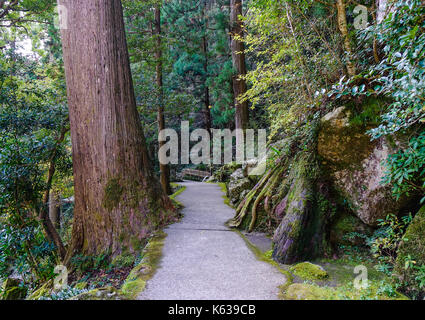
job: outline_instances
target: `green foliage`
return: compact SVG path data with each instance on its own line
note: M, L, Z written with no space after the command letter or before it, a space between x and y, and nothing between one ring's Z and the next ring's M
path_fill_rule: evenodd
M48 68L43 68L37 61L17 53L13 45L0 53L0 219L0 262L0 275L6 275L13 270L41 281L53 276L53 269L56 263L54 246L46 240L38 218L39 211L42 206L42 196L46 189L46 174L51 160L52 150L57 147L56 169L63 177L71 175L72 168L69 149L64 145L57 146L57 139L67 119L67 111L63 96L62 83L53 77L47 77ZM10 46L16 39L9 40L11 33L2 38Z
M415 136L410 140L408 148L401 150L397 153L389 156L387 161L388 171L383 182L392 186L392 190L394 195L399 198L403 195L408 195L415 192L419 192L419 194L425 194L425 132L421 132L418 136ZM425 200L425 196L421 200L422 204Z
M86 293L90 290L85 289L81 289L69 287L68 287L58 292L53 292L50 294L46 296L42 296L39 300L68 300L74 297L84 293Z
M99 269L107 269L110 267L109 256L110 255L104 254L96 256L89 256L82 254L74 255L71 260L71 264L75 270L79 275L92 271Z
M378 220L378 226L380 227L369 240L369 244L373 255L378 261L379 263L377 267L380 271L389 274L391 274L395 264L397 256L397 251L402 240L405 230L412 220L412 215L405 216L400 219L394 215L389 215L384 219Z
M295 128L308 121L316 111L320 103L318 92L323 88L330 88L333 78L340 75L341 64L335 57L336 53L330 48L337 48L339 39L331 29L335 26L330 23L327 15L330 9L316 2L305 1L301 7L299 2L287 1L276 2L255 0L251 2L246 19L248 33L245 40L249 58L256 67L245 76L251 88L241 100L250 100L253 108L265 106L270 120L272 135L282 132L293 133Z
M367 29L357 32L357 39L361 45L361 49L358 53L358 60L363 61L360 74L354 78L346 80L342 79L339 83L334 85L328 97L333 97L339 100L374 96L389 102L386 107L374 110L363 110L355 121L366 121L377 126L369 132L372 138L376 139L386 135L393 135L398 132L409 133L411 137L408 147L389 157L387 162L388 172L383 182L392 185L394 195L398 198L415 192L424 193L424 160L425 154L423 126L419 124L424 122L425 78L425 8L420 0L399 1L393 2L391 11L382 23L370 25ZM381 52L371 50L377 45L382 48ZM376 118L380 114L380 121L376 124ZM408 129L416 132L412 136ZM381 59L377 63L376 56Z

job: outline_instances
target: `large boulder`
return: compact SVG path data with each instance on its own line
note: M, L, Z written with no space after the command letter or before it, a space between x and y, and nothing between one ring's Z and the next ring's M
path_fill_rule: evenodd
M228 196L230 200L233 205L237 205L247 194L252 188L254 186L251 180L244 175L244 169L238 169L231 174L229 183L227 184Z
M329 171L337 189L348 202L357 216L365 223L372 226L376 224L377 220L383 218L390 213L397 214L403 205L402 201L397 201L392 197L391 186L381 184L386 170L383 164L390 154L394 152L394 148L383 138L371 141L371 137L365 133L369 128L350 123L351 112L343 106L322 118L318 141L318 152L323 160L322 164Z

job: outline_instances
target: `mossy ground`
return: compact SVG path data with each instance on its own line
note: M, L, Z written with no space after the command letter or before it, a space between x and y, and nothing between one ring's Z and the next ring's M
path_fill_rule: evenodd
M146 283L149 280L153 277L159 265L161 258L162 254L162 250L166 236L165 232L160 232L152 238L149 243L146 247L143 252L143 258L140 264L135 267L130 273L127 279L121 289L120 292L125 298L131 300L136 299L139 294L145 289Z
M173 195L170 196L170 198L177 209L181 209L184 207L182 203L177 200L176 201L176 197L183 193L186 189L186 187L178 184L176 183L171 183L171 186L174 192Z
M326 279L316 280L306 280L294 274L294 286L287 286L286 289L282 289L281 295L281 299L322 300L403 300L408 298L402 295L395 290L390 278L375 269L373 264L360 258L357 260L352 257L349 259L324 259L313 262L323 267L329 275ZM359 274L354 272L357 266L366 266L368 282L366 288L356 288L354 284L355 279ZM289 266L289 270L293 269Z
M233 209L234 207L231 205L230 200L227 195L228 191L227 192L227 187L226 183L218 183L219 187L220 185L221 190L224 194L223 195L224 202L225 204Z
M353 255L337 259L323 259L311 262L314 264L322 267L326 272L328 276L315 280L310 280L300 277L298 272L294 272L294 265L283 265L276 262L271 258L272 250L263 252L252 243L239 231L235 231L244 239L247 245L260 261L267 262L274 266L287 277L286 283L279 287L280 291L279 297L283 300L386 300L408 300L408 298L396 291L392 283L390 278L383 273L376 270L373 263L369 260L360 255ZM355 267L360 265L366 266L368 274L368 287L363 289L356 289L354 285L354 280L359 275L354 273Z

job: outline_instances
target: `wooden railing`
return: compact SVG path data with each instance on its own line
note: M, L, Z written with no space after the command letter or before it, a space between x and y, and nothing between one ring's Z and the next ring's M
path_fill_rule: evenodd
M191 169L184 169L182 172L183 177L190 177L199 178L200 180L204 180L209 177L211 176L210 172L197 170Z

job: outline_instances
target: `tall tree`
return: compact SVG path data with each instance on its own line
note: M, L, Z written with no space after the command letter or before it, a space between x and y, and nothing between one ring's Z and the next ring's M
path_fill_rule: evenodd
M204 31L202 37L202 53L204 57L203 68L205 73L204 94L204 100L203 98L204 106L204 115L205 129L210 131L212 126L212 122L210 108L211 108L210 99L210 89L207 82L208 76L208 70L209 60L208 53L209 55L208 49L209 51L208 44L208 17L206 13L207 9L207 0L203 0L203 7L201 13L203 24Z
M158 115L157 113L158 121L158 128L159 132L165 129L164 102L163 91L163 75L162 52L162 45L161 18L161 4L157 3L155 7L155 24L156 46L155 52L156 62L156 79L158 90ZM171 194L170 179L170 169L168 165L160 162L160 179L163 190L166 194ZM160 141L160 148L165 145L166 141Z
M140 121L136 106L125 33L121 0L58 0L67 10L67 27L61 30L67 89L73 150L75 205L71 254L77 250L89 254L97 254L105 252L116 254L126 250L133 251L138 249L141 240L159 225L169 218L172 204L163 191L152 170Z
M235 100L235 105L236 109L235 120L236 129L246 129L249 121L249 114L248 103L247 101L241 102L237 99L246 93L247 89L246 81L242 77L246 75L247 71L245 55L245 46L243 41L244 33L244 24L240 17L243 13L243 4L242 0L230 0L230 25L232 37L231 38L231 46L233 66L236 72L233 77L233 88Z

